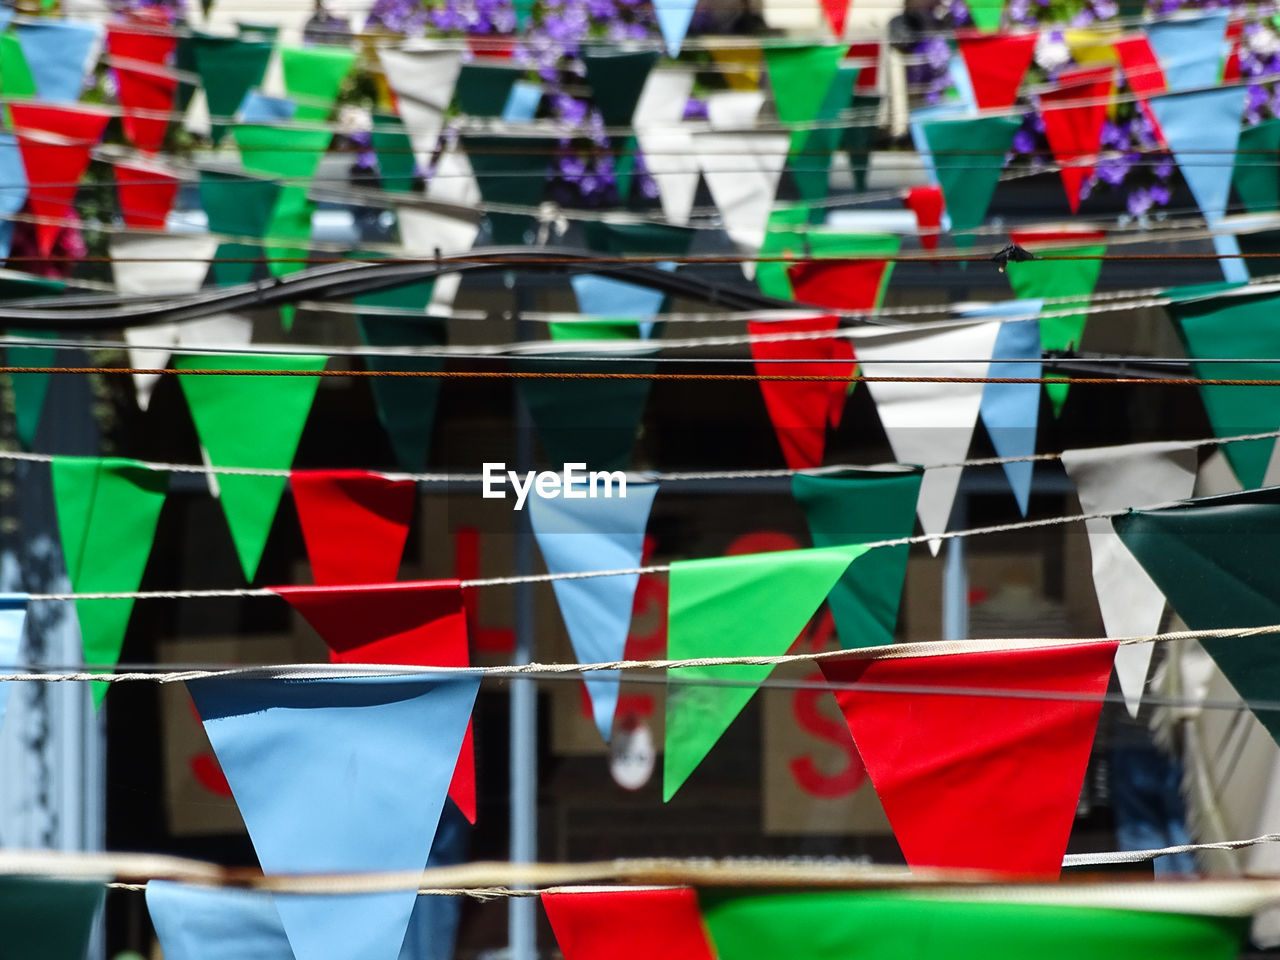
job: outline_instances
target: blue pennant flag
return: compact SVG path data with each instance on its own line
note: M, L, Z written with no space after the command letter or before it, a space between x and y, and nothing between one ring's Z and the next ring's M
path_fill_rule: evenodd
M673 58L678 56L688 31L695 8L698 0L654 0L653 6L658 25L669 54Z
M16 35L30 70L39 99L59 103L74 103L80 99L86 74L101 34L99 26L92 23L66 20L40 20L21 23L16 28Z
M642 561L644 536L657 484L627 483L625 497L587 497L529 498L530 522L548 570L553 573L636 568ZM553 581L553 587L576 655L581 662L609 662L623 659L639 575L625 575ZM593 671L584 675L596 723L603 738L609 741L618 695L618 671ZM588 488L574 488L578 493L588 494Z
M527 123L534 119L543 97L543 90L540 85L517 79L513 84L502 112L501 119L506 123Z
M9 672L17 666L27 610L28 599L25 594L0 594L0 671ZM11 687L11 682L0 682L0 724L3 720Z
M1148 41L1158 60L1169 91L1175 92L1216 86L1219 82L1229 11L1222 9L1190 19L1166 20L1145 25Z
M636 318L641 339L649 339L654 325L653 318L661 309L665 294L661 291L640 285L589 274L580 274L572 277L570 281L574 290L580 312L587 315L616 318ZM671 271L675 269L676 263L664 261L656 264L660 269Z
M421 871L426 865L456 761L479 686L478 674L447 677L370 677L297 680L212 678L187 683L215 752L230 785L264 871L268 874ZM396 960L417 895L415 884L401 891L351 895L293 895L277 897L276 906L297 960Z
M153 880L146 885L145 899L165 960L295 960L272 894L262 891L197 887L167 881Z
M9 256L13 227L12 216L21 211L27 199L28 185L25 168L15 136L11 133L0 133L0 259Z

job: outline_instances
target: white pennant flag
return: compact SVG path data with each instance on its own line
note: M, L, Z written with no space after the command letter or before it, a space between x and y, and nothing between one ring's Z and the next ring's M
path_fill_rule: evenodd
M680 127L695 77L691 71L656 69L650 71L633 116L633 127L650 175L658 186L660 202L666 219L673 224L686 225L691 216L699 179L699 164L694 155L692 133Z
M166 234L162 237L114 237L110 245L116 289L119 294L134 296L191 294L200 289L219 243L215 237L204 235ZM180 346L238 346L249 342L252 332L251 320L231 314L220 314L201 319L128 328L124 333L129 349L130 363L134 368L159 369L166 367L173 349ZM134 374L139 409L146 411L159 374Z
M1197 476L1197 452L1180 443L1147 443L1063 451L1062 462L1075 487L1084 514L1124 510L1131 507L1146 507L1191 496ZM1092 570L1096 593L1107 636L1147 636L1158 632L1165 603L1164 595L1114 531L1108 518L1086 520L1092 560ZM1119 646L1115 662L1116 671L1129 713L1136 717L1153 651L1152 643Z
M926 467L916 509L926 536L944 533L963 469L955 465L965 460L979 412L984 387L983 383L929 382L870 382L866 383L897 461L906 464L918 464ZM975 323L914 325L910 327L860 328L853 339L862 374L869 377L980 378L988 376L989 362L1002 321L988 320ZM931 552L937 556L941 541L935 538L928 541ZM937 360L953 361L942 366Z
M478 217L454 217L436 209L409 207L396 208L404 253L412 257L431 257L438 248L442 254L470 251L479 231ZM440 274L433 289L430 307L433 315L449 316L461 279L461 273Z
M461 65L461 51L428 47L406 47L396 49L384 48L377 51L388 83L396 95L401 118L419 163L424 167L430 162L443 128L445 114L452 100Z

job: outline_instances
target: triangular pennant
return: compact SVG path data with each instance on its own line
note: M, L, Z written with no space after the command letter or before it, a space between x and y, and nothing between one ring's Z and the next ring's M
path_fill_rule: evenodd
M672 562L669 581L668 657L672 659L780 655L786 653L828 593L865 547L838 547ZM733 665L674 668L668 671L663 798L669 801L752 697L756 687L770 674L772 666Z
M350 471L294 471L289 481L315 583L341 585L391 582L397 579L415 500L415 483L410 480L392 480L376 473Z
M1193 494L1199 461L1195 450L1178 443L1147 443L1063 451L1061 459L1067 474L1075 485L1083 513L1090 514L1116 511L1182 499ZM1094 586L1106 633L1113 637L1143 636L1158 633L1165 604L1164 595L1115 533L1108 518L1086 520L1091 554ZM1117 652L1115 667L1128 710L1136 718L1154 646L1146 643L1123 646Z
M1031 64L1039 35L1035 31L1029 33L988 35L965 33L957 34L958 48L969 74L977 107L981 109L1000 109L1012 107L1017 100L1019 90L1026 73Z
M49 256L63 226L49 221L68 218L72 213L71 205L81 179L89 164L91 149L101 138L110 116L105 110L84 106L60 107L23 103L10 103L9 108L29 183L28 204L32 212L43 220L36 227L38 245L42 255Z
M871 310L879 306L894 265L890 260L821 260L815 259L788 267L787 272L796 300L802 303L845 310ZM880 243L874 245L881 248L867 251L892 255L897 252L896 240L890 244Z
M84 960L94 928L94 922L103 901L104 885L101 879L68 880L18 876L0 877L0 929L4 930L6 954L18 958L39 958L43 960Z
M6 30L0 33L0 86L6 97L37 99L36 85L19 40L13 32Z
M745 130L737 132L695 133L692 137L693 147L704 178L728 235L749 258L742 262L742 269L749 278L755 274L755 257L765 238L766 228L789 147L789 138L786 134ZM735 94L716 94L721 97L739 95Z
M145 895L148 911L165 960L294 960L294 955L280 918L273 895L267 891L189 886L165 880L150 880L146 886Z
M714 960L715 954L707 939L695 891L690 888L617 889L607 890L582 888L542 892L540 899L565 960L649 960L658 956L672 960Z
M50 375L40 373L10 374L13 397L15 429L20 443L27 450L33 450L48 391ZM28 274L15 274L0 283L3 288L0 292L5 298L21 299L31 297L55 296L65 291L66 286L64 282ZM9 365L29 367L48 367L56 365L56 353L53 348L40 346L28 347L10 346L5 351ZM36 339L54 339L57 333L49 330L28 330L12 329L11 334Z
M650 71L633 115L633 124L637 141L645 157L646 168L657 186L664 217L670 224L681 225L687 224L691 215L699 180L698 163L692 152L692 136L680 127L695 77L691 71L663 69Z
M174 357L174 367L179 370L219 369L251 371L243 375L183 375L179 377L201 443L212 465L285 471L291 466L320 378L295 374L323 370L326 357L311 355L269 355L225 354ZM219 497L246 580L253 581L287 478L282 475L223 474L218 477ZM293 375L255 375L252 371L277 369L297 372Z
M792 478L792 493L803 509L815 547L857 544L909 537L912 533L923 472L918 469L905 468L891 471L853 470L813 475L797 474ZM845 649L893 643L909 550L908 544L871 550L848 569L827 597L841 645Z
M418 171L412 144L399 117L391 114L375 114L373 118L373 128L370 134L371 145L377 157L380 186L384 191L405 193L413 192Z
M569 278L581 314L604 318L625 319L642 338L648 339L652 331L655 316L661 308L666 295L662 291L639 285L591 274L580 274ZM584 328L599 328L599 324L554 324L550 324L552 339L584 337L588 335Z
M1113 85L1113 67L1103 67L1064 72L1056 89L1041 94L1042 114L1046 137L1058 165L1072 213L1078 212L1082 184L1092 173L1096 156L1099 150Z
M16 137L12 133L2 132L0 136L0 260L9 256L14 224L11 216L21 211L27 200L28 190L25 167ZM3 83L0 79L0 90L4 90Z
M172 209L180 186L180 180L174 172L154 165L117 161L114 166L120 213L127 227L135 229L163 230L166 226L168 215Z
M201 79L201 88L207 98L208 108L212 120L211 137L215 145L219 144L229 128L229 122L250 90L261 85L274 48L274 43L241 38L196 34L193 39L195 65Z
M113 60L137 62L138 66L113 63L118 85L118 99L124 110L122 126L126 138L140 150L149 153L159 152L163 144L169 121L168 115L174 108L178 82L170 67L177 50L177 37L159 24L149 24L143 29L132 29L118 25L111 25L107 31L107 48ZM151 65L152 70L140 65Z
M421 871L426 865L447 789L479 685L478 675L445 679L392 677L299 680L215 678L187 683L266 874ZM337 956L396 960L417 895L416 882L398 891L334 896L307 894L276 897L276 906L297 960L325 960Z
M457 107L463 113L472 117L501 117L515 83L521 77L521 71L504 64L464 63L459 72L454 93Z
M78 593L137 591L150 553L156 527L168 486L168 474L125 459L55 457L51 465L52 485L63 554L72 589ZM132 598L117 599L79 599L75 601L85 663L109 668L118 661L133 605ZM93 684L94 702L100 704L108 684Z
M697 5L697 0L654 0L654 13L669 56L673 58L678 57L691 22L694 11Z
M851 4L851 0L821 0L822 11L835 39L840 40L844 35L844 30L848 12Z
M19 657L27 610L28 600L25 594L0 593L0 665L7 671L19 667ZM0 682L0 727L2 727L11 686L11 682Z
M658 484L628 483L624 497L606 499L594 496L595 489L572 487L556 498L530 497L529 504L531 526L549 572L553 574L595 570L632 570L641 564L645 530ZM631 620L632 606L639 578L638 573L603 577L554 580L553 586L569 637L579 661L587 663L623 660ZM584 674L596 724L604 740L609 742L618 695L619 671L594 671Z
M768 46L763 51L778 117L785 125L807 124L815 119L847 51L842 45L810 45L806 46Z
M295 99L299 105L293 119L301 121L323 121L327 119L344 81L356 59L356 50L343 46L309 46L305 47L282 47L280 51L285 91L289 97Z
M923 185L910 188L904 200L907 207L915 214L922 247L927 250L937 249L940 235L944 200L941 188L935 185Z
M1116 39L1111 45L1122 67L1126 83L1133 92L1144 98L1154 93L1160 93L1166 91L1166 82L1157 57L1151 46L1146 31Z
M829 193L831 164L833 152L840 147L844 132L840 125L824 123L818 121L836 121L850 105L860 70L856 67L839 66L812 121L792 130L786 168L802 201L813 204L809 212L808 222L819 224L825 222L828 210L819 202L825 200Z
M387 83L395 94L398 108L419 163L425 168L434 154L444 123L444 116L452 101L461 66L462 51L434 49L398 49L378 47L379 61L385 73Z
M485 202L528 208L531 214L492 211L487 213L494 242L498 244L523 244L527 233L536 222L531 212L542 202L546 187L546 173L557 148L557 140L545 137L462 136L461 143L473 170L480 193Z
M1246 99L1245 87L1235 86L1190 93L1172 94L1152 98L1148 103L1158 121L1160 129L1201 212L1211 226L1216 225L1226 213L1234 162Z
M983 117L974 119L926 122L922 124L922 133L945 200L953 231L970 230L981 225L1002 171L1004 158L1020 125L1020 120L1004 117ZM960 234L954 238L957 246L971 246L976 238L970 234Z
M1015 875L1056 877L1060 872L1116 648L1114 643L1089 644L877 660L825 660L819 664L829 682L845 685L834 692L907 863L913 867L977 868Z
M1280 118L1273 118L1243 129L1240 135L1237 160L1233 172L1233 183L1247 211L1251 213L1265 213L1280 209L1280 178L1276 174L1276 165L1280 149Z
M294 607L329 645L333 662L375 664L465 667L470 665L465 608L461 588L457 581L421 582L333 587L270 587ZM456 758L449 794L469 821L476 822L476 784L472 729L469 721Z
M1004 4L1003 0L970 0L968 6L970 14L976 27L983 32L989 32L999 28L1003 13Z
M14 28L37 95L41 100L57 103L72 103L80 99L86 74L91 67L101 39L101 29L96 23L42 18L22 22ZM6 87L5 96L23 95Z
M1158 59L1162 74L1171 92L1216 86L1219 80L1229 14L1226 9L1206 12L1198 11L1195 17L1158 20L1145 25L1145 34L1150 47Z
M641 51L608 53L585 50L582 55L587 81L591 86L593 100L606 126L630 126L649 74L658 57L655 51Z
M900 463L924 465L926 469L918 501L918 513L924 533L932 536L946 529L973 431L981 405L983 383L932 383L937 375L936 360L949 360L949 375L958 378L982 378L988 375L989 363L980 358L991 358L1000 326L998 320L973 323L858 329L853 341L865 377L920 378L918 382L867 382L882 424L896 458ZM935 556L941 541L935 538L927 541Z
M208 219L208 228L211 233L241 238L263 238L282 187L275 182L216 171L201 170L199 186L201 205ZM232 242L219 246L212 268L215 281L220 285L233 285L247 282L253 278L256 263L233 261L262 256L261 246Z

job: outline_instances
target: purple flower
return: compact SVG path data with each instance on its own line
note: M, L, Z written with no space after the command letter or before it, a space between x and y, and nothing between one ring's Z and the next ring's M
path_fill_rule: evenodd
M1166 180L1173 174L1174 168L1174 164L1171 158L1165 158L1156 163L1154 167L1154 172L1157 178L1161 180Z
M1149 190L1140 188L1131 192L1126 199L1126 206L1131 216L1138 217L1144 215L1152 206L1152 198Z
M1171 198L1171 191L1164 184L1154 184L1148 190L1148 196L1151 198L1153 205L1162 206L1167 206Z
M1112 156L1101 157L1095 169L1097 176L1100 180L1112 186L1118 186L1125 178L1129 172L1131 164L1124 156Z
M690 96L685 106L683 114L683 119L688 120L708 120L708 109L706 101L693 96Z
M1017 153L1026 154L1033 152L1036 147L1036 140L1034 134L1024 126L1015 133L1012 143L1013 150Z
M1107 119L1103 124L1100 143L1102 147L1110 149L1123 149L1129 146L1130 138L1128 129Z

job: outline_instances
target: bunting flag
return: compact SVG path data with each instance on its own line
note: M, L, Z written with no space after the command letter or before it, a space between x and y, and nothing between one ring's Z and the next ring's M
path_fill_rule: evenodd
M447 789L479 685L479 676L457 676L447 679L390 677L299 680L215 678L187 684L266 874L421 871L426 865ZM275 904L297 960L326 960L338 956L377 960L396 960L417 895L416 882L399 891L342 895L306 894L276 897Z
M101 29L97 24L83 21L41 18L26 21L15 25L15 33L32 80L35 94L40 100L55 103L73 103L81 98L86 75L96 61L101 42ZM12 92L6 87L6 96L23 95L26 90Z
M1280 492L1275 487L1224 496L1202 498L1161 510L1136 510L1112 519L1114 530L1191 629L1236 628L1280 624L1280 569L1269 561L1280 526ZM1273 635L1238 637L1200 641L1245 704L1271 700L1280 678L1280 663ZM1263 709L1254 713L1273 739L1280 743L1280 713Z
M935 250L938 246L944 203L941 188L935 185L914 186L909 190L904 201L907 207L915 214L922 247L927 250Z
M571 488L555 499L534 495L529 499L530 524L549 573L554 574L599 570L626 570L641 566L645 531L658 484L627 483L624 496L613 500L594 496L595 489ZM623 660L639 574L626 575L554 580L553 586L564 622L577 659L585 664ZM618 696L619 670L585 672L584 680L592 705L594 720L603 739L609 743Z
M1158 61L1169 91L1174 92L1214 87L1219 83L1226 31L1229 17L1226 9L1207 12L1198 11L1195 17L1159 20L1144 25L1147 40Z
M785 654L829 592L854 560L867 551L861 546L834 547L673 562L670 569L667 642L669 659L686 659L708 657L771 656ZM669 801L749 701L756 687L771 673L771 666L733 665L668 669L663 800Z
M410 193L414 191L417 174L417 165L411 141L407 134L402 120L394 114L376 113L373 117L373 126L370 133L371 145L377 157L381 189L389 192Z
M0 929L4 930L6 954L19 958L39 958L43 960L85 960L95 920L103 902L104 887L101 879L65 880L20 876L0 876Z
M972 0L969 4L969 10L976 27L983 32L990 32L999 28L1002 17L1004 5L1003 0Z
M861 544L910 537L913 531L917 501L923 473L919 468L898 468L890 470L844 470L837 473L797 474L792 478L792 494L803 509L815 547ZM908 544L871 550L848 569L827 596L841 646L846 649L893 643L909 551Z
M691 70L650 70L633 116L633 123L637 141L646 158L646 166L657 187L664 217L670 224L685 225L690 220L699 180L699 166L692 147L692 134L680 127L692 90L694 75Z
M632 127L636 109L647 78L658 58L656 51L596 52L585 50L582 55L587 81L592 89L592 98L606 126L615 127ZM636 159L635 149L637 141L633 135L615 140L619 150L614 160L614 170L619 198L624 204L629 196L632 175Z
M29 186L28 203L31 212L43 220L36 225L37 241L42 256L50 256L63 225L46 220L62 220L73 216L72 203L80 181L88 167L91 149L101 138L110 116L106 110L82 105L62 107L30 103L12 103L8 105L20 149Z
M1003 168L1002 158L1010 150L1014 136L1020 125L1019 119L1004 117L983 117L972 119L924 122L921 126L922 136L944 196L953 231L965 231L981 226ZM961 233L954 237L957 246L972 246L976 238L970 234Z
M508 136L462 136L461 142L475 175L481 197L487 202L531 208L540 205L545 191L545 175L559 142L550 137L528 136L515 138L515 134ZM494 243L502 245L519 245L525 243L526 235L537 223L531 215L489 211L487 215Z
M716 960L703 925L696 892L690 888L563 889L543 892L540 899L565 960L651 960L657 956L673 960Z
M179 177L172 170L153 164L124 161L115 161L114 166L117 192L121 214L126 226L133 229L154 230L164 230L178 193L180 182Z
M860 259L880 255L891 258L900 251L901 237L887 235L825 234L818 232L806 233L805 245L813 259L787 266L786 271L795 299L800 302L842 310L872 310L881 306L895 263L890 259ZM828 256L839 257L857 255L859 260L817 259Z
M1119 38L1112 42L1112 47L1122 67L1126 83L1133 92L1143 98L1140 102L1145 103L1146 97L1153 94L1165 92L1167 87L1159 61L1149 41L1147 32L1143 31Z
M447 213L409 207L396 207L396 217L405 254L413 256L434 256L437 249L444 253L464 252L472 248L480 228L478 212L455 209ZM470 167L461 151L446 149L440 156L436 167L437 175L427 186L427 197L474 208L479 202L479 193ZM462 278L460 273L440 275L435 280L430 299L430 308L435 315L448 316ZM384 291L391 300L396 299L390 291Z
M50 374L10 374L13 397L15 429L20 443L24 449L33 450L49 387ZM24 274L19 274L4 283L15 298L55 296L65 291L66 285L61 281ZM14 366L47 367L56 365L56 351L50 347L26 347L10 346L5 352L9 364ZM10 333L34 339L52 339L57 335L54 331L13 329Z
M1117 645L1096 643L880 660L825 660L818 663L829 682L852 685L834 692L907 863L913 867L977 868L1011 875L1057 877L1061 867ZM874 688L878 685L911 690L905 693Z
M844 29L851 0L822 0L821 7L825 18L832 31L833 37L838 41L844 37Z
M38 96L35 83L20 42L14 33L6 29L0 32L0 89L4 90L6 96L34 98Z
M12 133L0 132L0 258L8 258L14 226L12 216L21 211L26 204L28 189L25 167L16 137ZM2 77L0 79L0 89L4 89Z
M1237 378L1240 365L1209 361L1245 358L1267 358L1279 356L1280 340L1274 321L1277 299L1275 295L1205 297L1203 287L1169 290L1172 301L1167 308L1175 321L1189 356L1193 358L1193 374L1200 379ZM1280 397L1268 386L1209 386L1197 387L1216 437L1272 431L1280 427ZM1225 444L1222 448L1241 486L1250 489L1264 485L1276 442L1270 438ZM1249 363L1248 377L1266 380L1280 377L1280 363Z
M1021 84L1032 61L1039 35L1035 31L1017 34L987 34L959 33L956 38L959 50L969 74L977 106L981 109L1005 109L1015 105Z
M456 84L454 95L458 109L469 116L497 118L501 117L520 72L507 65L490 65L478 63L468 63L461 66Z
M993 902L992 898L946 899L907 892L862 890L704 895L704 918L719 960L761 960L781 956L851 960L905 960L919 956L923 944L945 944L946 955L954 960L1024 960L1028 957L1059 960L1085 956L1102 960L1129 960L1134 957L1160 957L1164 960L1230 960L1236 956L1248 930L1248 918L1013 902Z
M19 656L26 617L28 600L26 594L0 593L0 663L7 673L19 667ZM0 726L2 726L11 686L11 682L0 682Z
M329 646L333 662L377 664L456 667L470 666L465 612L461 587L457 581L419 581L355 586L270 587L311 624ZM472 728L469 719L454 764L448 793L471 824L476 819L476 784Z
M1093 172L1095 160L1101 146L1101 138L1113 87L1114 69L1110 66L1062 72L1055 88L1040 95L1045 134L1056 161L1061 167L1060 173L1072 214L1078 211L1082 186Z
M649 339L652 333L655 315L660 311L666 295L662 291L639 285L590 274L578 274L569 278L581 314L603 318L601 322L579 323L550 323L549 328L552 339L573 339L597 337L605 330L624 331L629 328L643 339Z
M461 67L461 51L411 47L406 45L398 48L379 47L378 56L389 86L396 95L397 106L419 163L425 168L435 151L444 122L444 116L451 103Z
M1225 214L1247 92L1241 87L1235 86L1182 94L1171 94L1152 98L1149 103L1182 175L1210 226L1216 225ZM1206 85L1216 83L1216 77Z
M840 66L811 122L807 122L791 132L786 168L802 201L813 205L810 209L810 222L817 224L825 222L828 211L820 202L829 197L831 161L834 151L840 147L845 131L837 124L828 124L820 121L836 121L844 110L849 109L860 68Z
M208 219L208 229L211 233L244 238L261 238L265 236L267 226L280 194L281 186L271 181L201 169L199 187L201 205ZM263 256L260 245L238 242L226 242L219 245L212 267L214 279L220 285L235 285L248 282L255 277L255 263L237 261Z
M654 0L654 11L668 54L673 59L678 57L691 22L694 11L697 5L697 0Z
M344 585L366 583L389 583L397 579L415 500L415 483L410 480L395 480L365 471L346 470L340 471L294 471L289 480L314 580L320 585Z
M843 46L837 45L769 46L764 48L763 54L778 116L782 123L790 126L809 123L815 119L847 53Z
M1280 177L1275 176L1275 165L1280 156L1280 119L1273 118L1243 129L1240 133L1238 155L1233 172L1233 183L1247 211L1251 213L1266 213L1280 209Z
M1182 499L1192 494L1197 474L1198 460L1196 451L1175 443L1147 443L1062 451L1062 464L1076 488L1081 507L1085 515L1123 510ZM1106 633L1112 637L1146 636L1159 632L1166 597L1115 533L1108 518L1086 520L1092 561L1093 579ZM1114 666L1130 715L1136 718L1155 644L1145 643L1119 647Z
M319 377L255 375L251 372L244 375L180 375L179 380L202 445L212 465L286 471L291 464L319 382ZM246 580L254 579L287 477L223 473L218 478L219 497ZM204 369L318 371L324 368L326 357L311 355L224 354L174 357L174 365L179 371Z
M356 50L347 47L329 46L286 47L280 50L285 93L299 104L294 120L310 122L322 122L327 120L345 79L356 59Z
M854 338L855 350L866 377L920 377L920 382L867 382L883 427L898 462L928 467L922 481L917 508L924 534L933 535L945 531L963 469L956 465L965 460L982 400L983 384L941 383L924 382L937 375L936 360L948 360L950 376L980 378L988 375L989 364L972 358L992 357L1001 322L989 320L962 324L923 324L910 327L859 328ZM941 541L935 538L927 541L935 556ZM962 357L972 362L953 361Z
M107 30L107 48L112 59L118 86L118 99L124 110L122 125L125 136L135 147L147 154L161 150L168 127L168 117L155 115L173 112L178 82L170 65L176 53L178 39L163 23L149 22L139 30L113 23ZM130 61L128 68L118 61Z
M227 37L196 33L192 39L196 69L200 76L201 88L207 99L208 110L211 115L211 137L215 146L219 144L228 130L230 118L236 114L249 91L261 85L274 48L274 43L238 37Z
M51 464L52 485L63 554L72 590L78 593L133 592L139 588L169 483L168 472L152 470L133 460L55 457ZM77 599L75 603L85 663L107 670L118 661L134 600L124 599ZM100 704L109 684L94 682L92 687L95 704Z
M294 960L294 955L280 918L273 895L269 892L245 889L190 886L165 880L151 880L146 884L145 895L147 908L165 960Z

